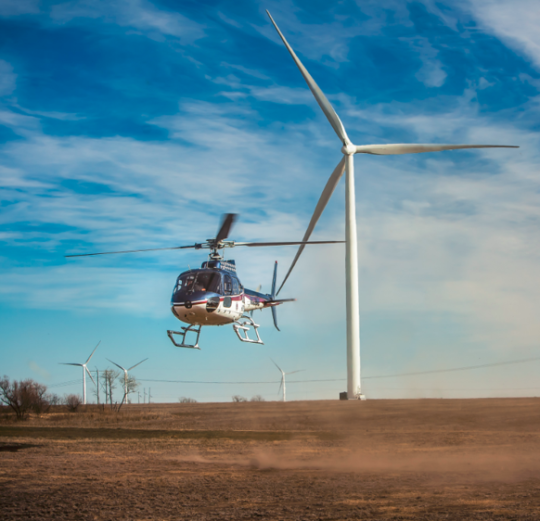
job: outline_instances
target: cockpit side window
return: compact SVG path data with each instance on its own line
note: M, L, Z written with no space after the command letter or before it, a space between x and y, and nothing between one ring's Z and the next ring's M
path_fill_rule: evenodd
M234 295L236 295L240 294L239 282L238 281L236 277L232 277L232 286L233 284L232 290Z
M232 293L232 281L230 276L226 274L224 277L224 294L227 295L231 295Z
M182 291L186 292L192 290L196 275L191 273L185 274L178 277L177 282L175 289L175 292Z

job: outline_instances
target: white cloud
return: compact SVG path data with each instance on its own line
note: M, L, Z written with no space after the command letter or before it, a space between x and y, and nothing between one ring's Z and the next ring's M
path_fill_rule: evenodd
M516 0L503 2L496 0L467 0L463 4L480 24L483 30L493 33L511 47L531 59L538 68L540 64L540 32L538 28L540 24L540 11L536 0Z
M437 59L438 51L432 47L428 40L424 38L419 38L412 42L414 47L418 52L422 60L423 64L419 71L416 74L417 79L429 87L441 87L444 83L447 76L442 67L442 63Z
M13 93L16 87L16 80L17 76L13 71L13 67L7 62L3 60L0 60L0 96L9 95Z

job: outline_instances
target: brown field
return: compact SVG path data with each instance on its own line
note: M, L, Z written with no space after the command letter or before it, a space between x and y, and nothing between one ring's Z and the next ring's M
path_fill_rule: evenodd
M319 519L512 520L540 520L540 399L493 399L489 400L378 400L363 402L330 401L197 404L130 405L118 413L90 408L79 413L55 412L18 423L5 414L0 414L0 519L153 520Z

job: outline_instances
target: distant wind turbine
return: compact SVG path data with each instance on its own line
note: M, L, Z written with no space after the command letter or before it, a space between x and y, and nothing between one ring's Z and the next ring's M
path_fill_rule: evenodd
M143 360L127 369L126 369L118 364L109 359L106 359L121 369L124 373L124 396L122 402L123 405L125 399L126 400L127 400L128 388L128 371L130 371L147 360L149 359L147 358Z
M271 359L274 364L278 369L281 372L282 376L280 386L278 390L278 395L282 388L283 390L282 401L285 402L286 400L286 383L285 376L288 375L303 371L304 370L298 370L290 372L285 372Z
M341 149L343 156L328 180L315 209L302 241L307 243L318 221L342 176L346 171L345 192L346 274L346 312L347 334L347 399L366 399L361 391L360 368L360 333L358 271L354 161L354 154L391 155L411 154L462 149L491 148L520 148L516 146L473 144L393 144L355 145L350 140L340 119L331 104L297 56L267 10L267 14L298 68L321 109L343 145ZM302 243L277 293L278 295L287 280L306 245Z
M84 364L78 363L60 363L60 365L67 365L78 366L83 368L83 404L86 405L86 372L88 375L91 379L95 386L96 383L87 367L87 365L90 360L95 352L101 341L100 340Z

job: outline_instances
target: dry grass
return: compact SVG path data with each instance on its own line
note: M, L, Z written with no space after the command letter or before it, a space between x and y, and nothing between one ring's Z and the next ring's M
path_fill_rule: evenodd
M75 414L60 411L24 422L15 422L0 414L0 519L210 519L378 519L481 520L540 519L540 399L510 399L506 400L419 400L351 402L257 402L212 404L131 405L117 414L92 407Z

